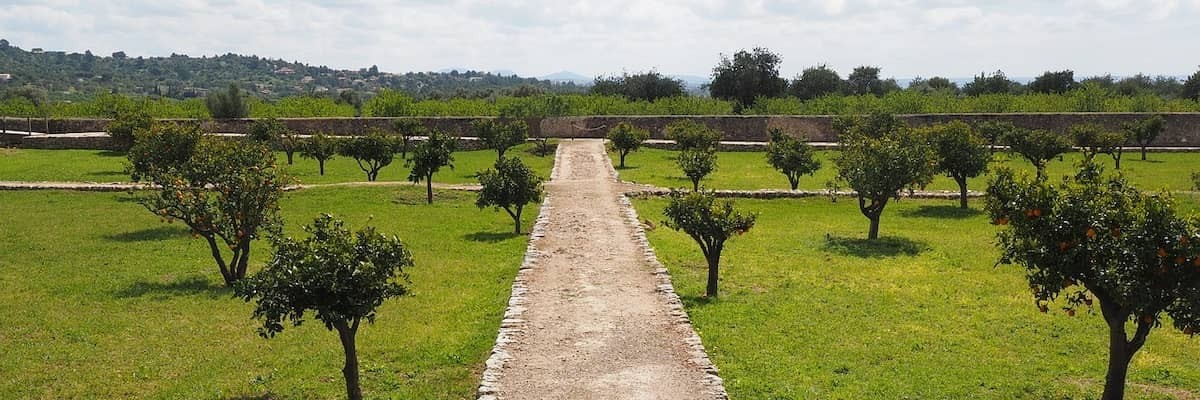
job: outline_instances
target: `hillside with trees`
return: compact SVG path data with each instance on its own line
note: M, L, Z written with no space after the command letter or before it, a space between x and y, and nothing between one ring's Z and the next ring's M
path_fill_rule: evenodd
M233 54L193 57L182 54L159 57L129 56L124 51L101 56L91 52L73 53L39 48L23 49L0 38L0 74L8 74L9 78L0 82L0 87L33 87L44 91L50 100L77 100L91 97L97 92L104 92L178 99L201 97L235 83L255 96L268 99L305 95L335 96L349 90L363 98L382 89L401 90L420 99L461 98L480 98L498 95L583 92L581 88L570 82L558 82L472 71L387 73L373 66L356 70L342 70L285 60Z

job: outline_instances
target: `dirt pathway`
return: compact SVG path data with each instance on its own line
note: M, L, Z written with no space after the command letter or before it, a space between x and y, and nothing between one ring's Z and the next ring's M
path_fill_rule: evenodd
M501 330L503 362L491 384L486 373L480 398L521 399L700 399L721 397L713 389L714 378L706 374L707 359L697 360L691 342L696 340L691 328L669 304L670 298L659 291L660 282L635 236L620 194L626 187L615 180L602 142L597 140L561 141L556 163L556 176L546 185L549 198L544 209L545 226L532 246L538 254L514 291L519 316L509 315L505 325L517 327L519 333L510 338Z

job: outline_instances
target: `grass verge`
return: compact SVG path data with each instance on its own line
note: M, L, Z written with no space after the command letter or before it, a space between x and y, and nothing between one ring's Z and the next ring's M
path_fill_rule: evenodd
M233 298L222 282L203 242L192 239L180 224L165 224L123 194L46 191L0 191L0 288L0 392L4 398L335 398L345 395L341 374L342 353L335 335L313 320L267 341L255 335L256 322L249 318L253 306ZM359 348L365 394L373 398L471 398L483 363L492 345L514 277L523 256L527 236L514 236L508 215L475 208L471 192L439 191L434 205L425 206L422 188L395 188L327 188L288 193L282 205L290 234L322 212L331 212L355 228L369 222L385 233L398 235L412 250L417 265L410 270L414 296L391 300L380 309L377 322L360 330ZM255 242L253 265L259 265L269 257L269 243ZM532 207L525 222L531 226L538 207Z
M737 200L737 206L760 214L756 228L728 242L721 265L721 299L704 300L705 264L697 245L687 236L660 226L648 234L661 261L668 267L689 314L733 399L888 399L911 398L1034 399L1099 398L1106 366L1107 331L1098 309L1071 317L1053 308L1049 314L1038 313L1019 266L995 266L994 229L980 210L960 211L950 201L906 200L888 205L882 220L881 241L864 241L868 224L853 201L814 198L777 200ZM1170 329L1156 329L1131 366L1129 399L1164 399L1200 393L1200 371L1193 362L1200 357L1200 344ZM634 201L641 217L659 223L665 199L643 199ZM1194 212L1197 203L1185 198L1184 208Z

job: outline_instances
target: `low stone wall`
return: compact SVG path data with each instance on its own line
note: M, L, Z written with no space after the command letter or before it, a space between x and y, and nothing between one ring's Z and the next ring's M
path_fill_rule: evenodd
M583 116L539 119L527 119L532 136L595 138L603 137L611 127L620 122L627 122L650 131L652 139L665 139L664 126L676 121L688 119L697 121L722 132L726 141L761 142L768 140L768 129L777 128L793 135L817 142L835 142L839 139L832 127L832 116ZM1151 113L1003 113L999 114L928 114L899 116L913 126L958 120L974 123L986 121L1007 121L1022 127L1065 132L1072 125L1082 123L1097 123L1116 131L1124 123L1148 117ZM373 129L388 129L397 118L285 118L279 120L301 135L322 132L342 136L362 135ZM9 118L0 120L0 128L23 131L31 128L36 132L65 133L103 131L109 121L101 119L70 119L32 120ZM1195 146L1200 143L1200 113L1160 113L1167 121L1167 130L1151 145L1170 147ZM456 136L471 136L471 122L488 117L405 117L420 122L430 129L443 131ZM210 131L225 133L244 133L253 120L249 119L207 121Z

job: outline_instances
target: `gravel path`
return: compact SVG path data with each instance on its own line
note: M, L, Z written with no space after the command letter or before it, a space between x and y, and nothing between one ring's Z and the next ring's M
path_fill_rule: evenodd
M560 142L555 177L547 185L548 197L544 230L534 245L537 256L524 278L523 289L514 293L520 305L519 332L502 350L505 359L493 387L497 399L696 399L717 398L704 367L706 359L697 361L689 341L695 340L691 328L669 304L670 298L659 291L660 282L636 238L620 193L632 188L616 181L601 140L577 140Z

